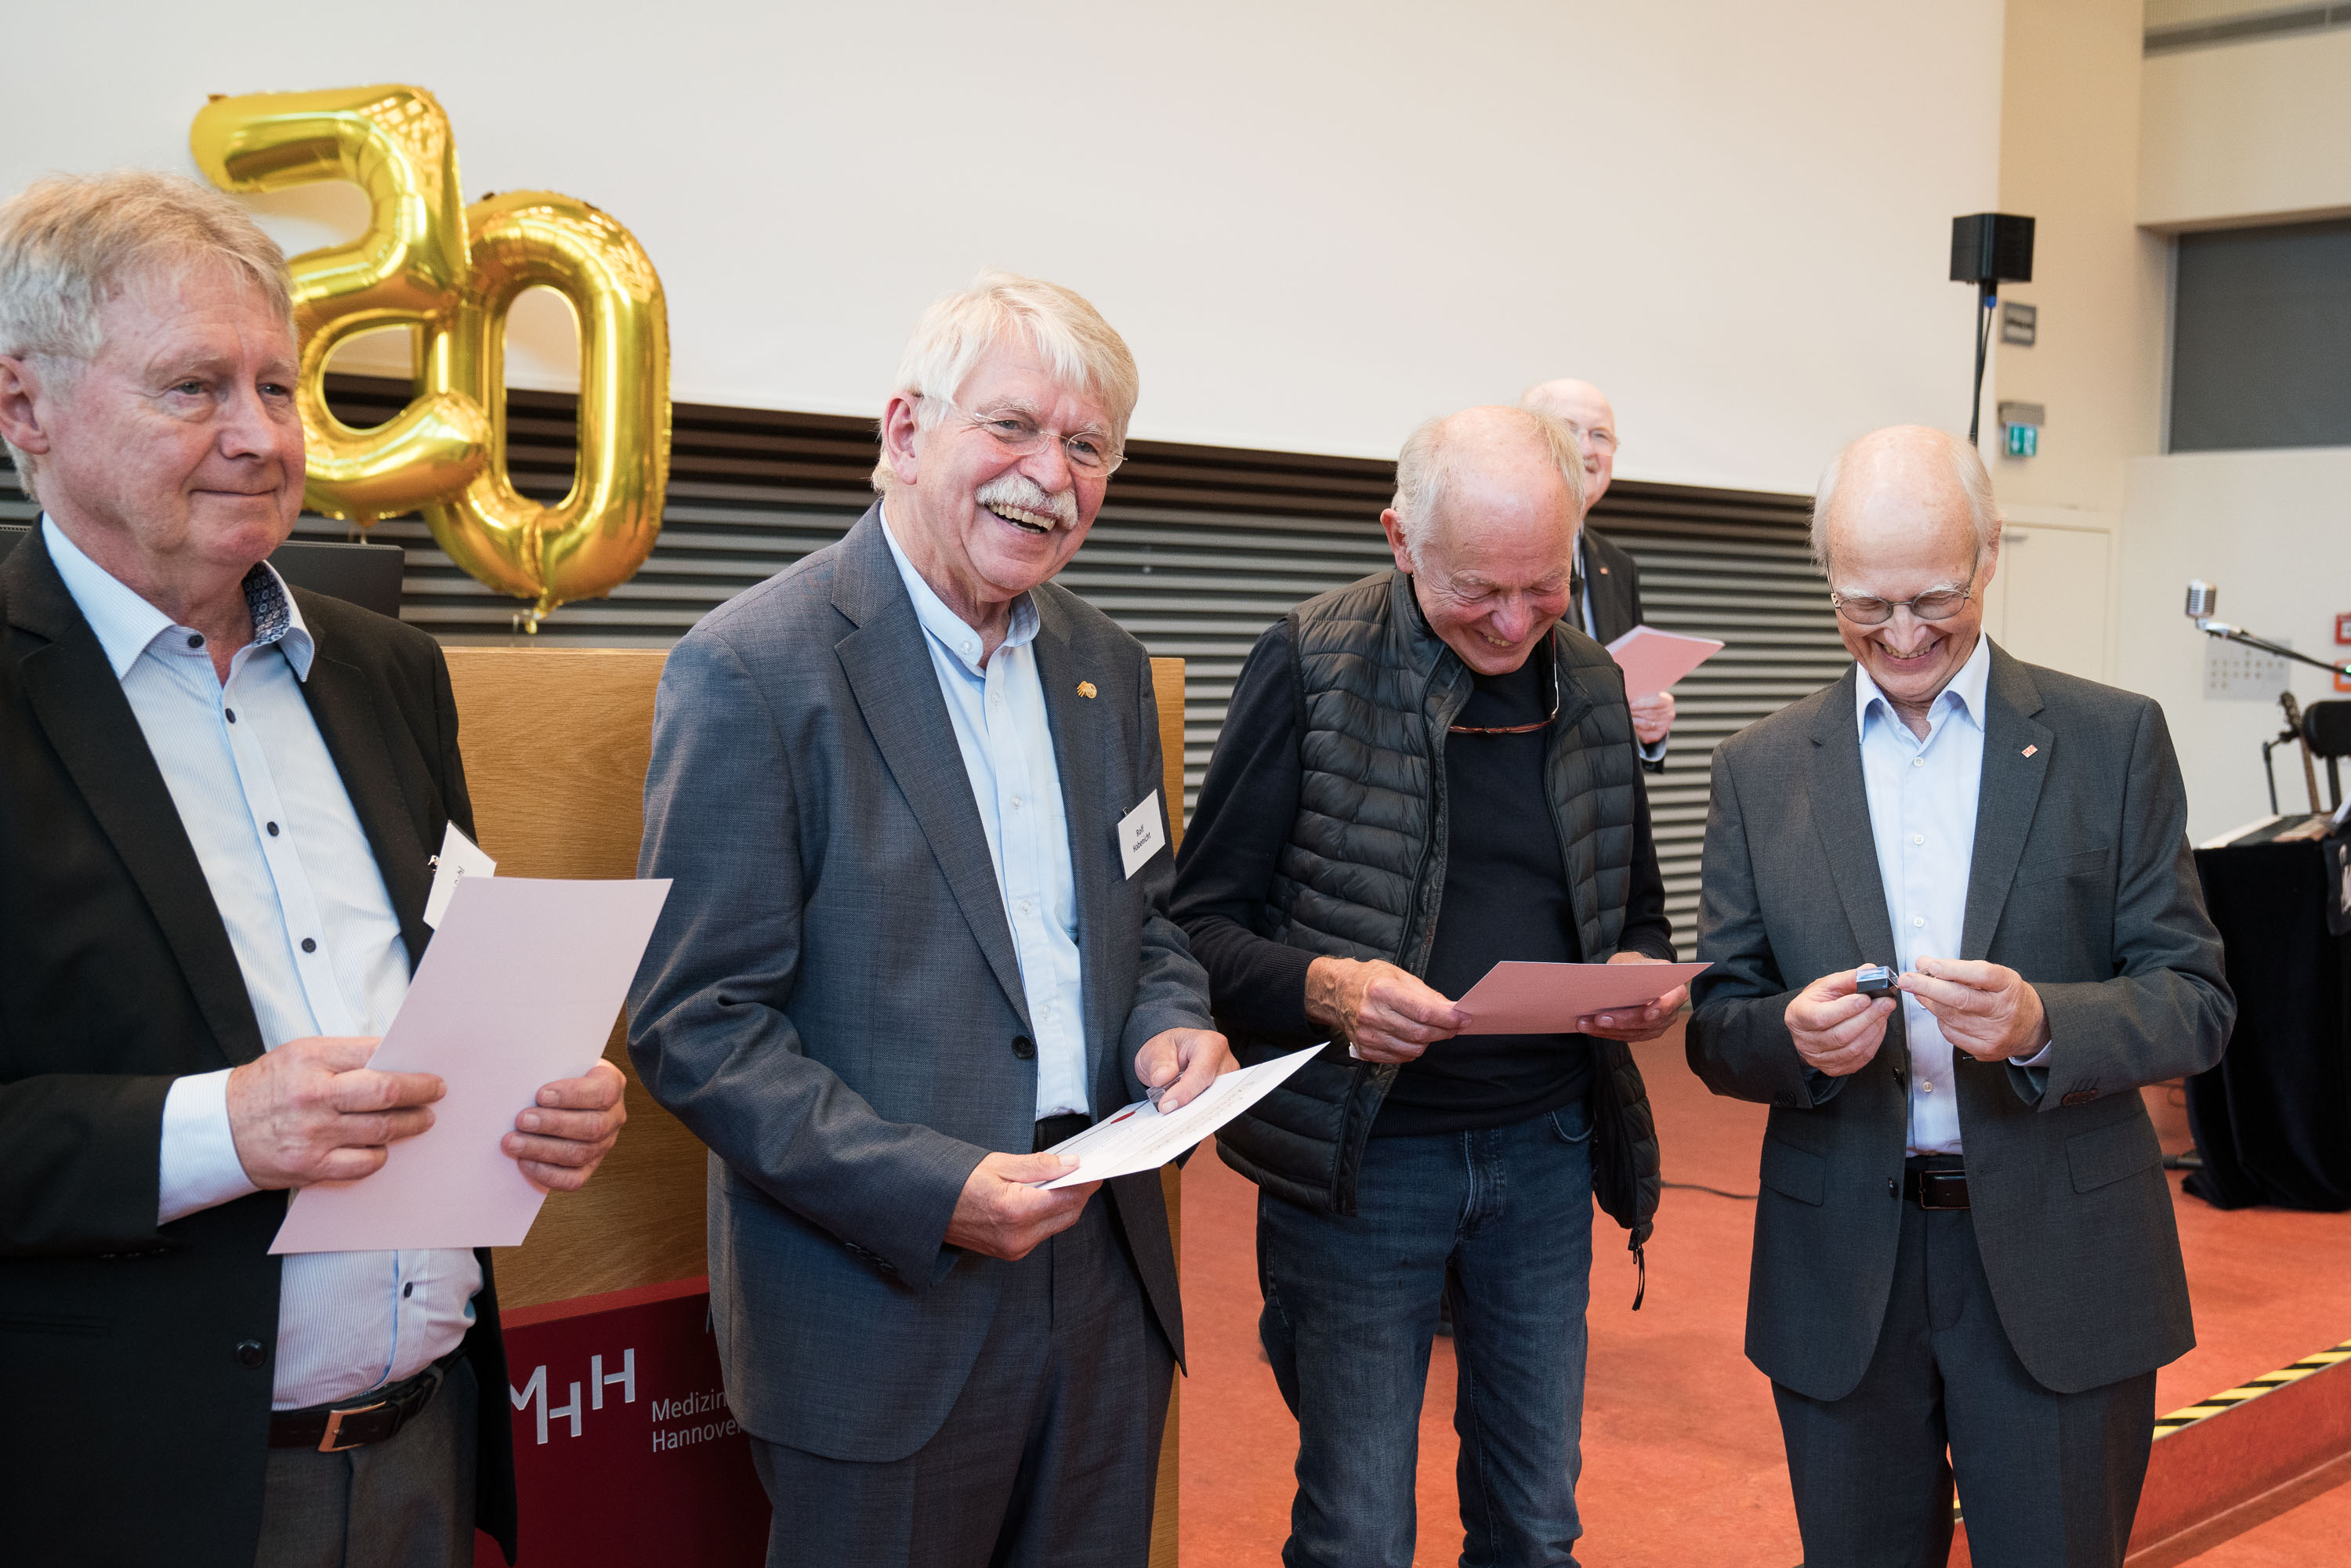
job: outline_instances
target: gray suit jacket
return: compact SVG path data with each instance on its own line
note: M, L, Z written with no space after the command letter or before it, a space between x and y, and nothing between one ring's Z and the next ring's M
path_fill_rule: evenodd
M2168 1184L2138 1087L2209 1068L2221 1055L2235 1012L2185 835L2185 789L2159 708L2149 699L2019 662L1993 647L1979 811L1960 953L2016 968L2042 995L2053 1038L2047 1064L2032 1071L1957 1056L1957 1087L1975 1234L2005 1333L2029 1373L2050 1389L2075 1393L2151 1370L2191 1348L2193 1332ZM1792 993L1820 976L1896 954L1874 849L1849 672L1840 682L1739 733L1715 752L1698 954L1717 967L1697 982L1687 1044L1691 1066L1716 1092L1769 1103L1749 1306L1747 1354L1774 1380L1813 1398L1840 1399L1858 1384L1875 1348L1895 1265L1907 1133L1906 1048L1899 1009L1875 1061L1850 1077L1832 1080L1801 1064L1782 1017Z
M975 800L913 606L887 548L875 507L844 538L712 612L674 650L660 685L639 872L676 881L632 996L632 1054L651 1092L710 1146L709 1254L715 1325L734 1414L758 1437L839 1459L874 1462L905 1458L936 1432L977 1359L1008 1264L946 1248L942 1239L967 1176L987 1151L1029 1152L1035 1121L1036 1062L1018 961ZM1165 851L1123 879L1113 830L1162 780L1156 713L1144 649L1097 611L1050 583L1032 593L1042 624L1034 644L1058 758L1074 860L1088 1057L1097 1115L1141 1097L1132 1061L1142 1043L1169 1027L1209 1027L1206 978L1165 911L1173 859ZM1183 1339L1169 1226L1155 1171L1105 1188L1160 1325L1180 1360Z

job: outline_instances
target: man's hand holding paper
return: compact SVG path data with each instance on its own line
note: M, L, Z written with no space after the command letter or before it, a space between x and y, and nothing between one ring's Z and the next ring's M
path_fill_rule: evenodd
M1684 982L1648 1003L1587 1015L1578 1020L1578 1032L1635 1043L1645 1041L1661 1035L1687 1001L1687 983ZM1616 953L1606 961L1612 965L1656 965L1667 962L1651 956L1628 950Z

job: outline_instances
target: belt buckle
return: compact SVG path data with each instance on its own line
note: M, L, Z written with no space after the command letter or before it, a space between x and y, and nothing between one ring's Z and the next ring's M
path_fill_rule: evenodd
M1965 1209L1970 1207L1966 1202L1951 1203L1938 1201L1946 1184L1956 1181L1964 1188L1966 1177L1962 1172L1920 1172L1918 1203L1922 1209L1932 1211L1949 1211Z
M328 1412L326 1427L317 1451L323 1453L338 1453L364 1445L364 1440L340 1443L339 1438L341 1426L346 1416L366 1414L383 1408L390 1402L380 1400L369 1406L344 1409L333 1409Z

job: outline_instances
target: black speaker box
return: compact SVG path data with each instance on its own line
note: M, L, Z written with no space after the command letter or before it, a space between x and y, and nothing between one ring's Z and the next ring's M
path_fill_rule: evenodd
M1952 281L1982 284L2031 280L2035 219L2030 216L1988 213L1953 218L1950 276Z

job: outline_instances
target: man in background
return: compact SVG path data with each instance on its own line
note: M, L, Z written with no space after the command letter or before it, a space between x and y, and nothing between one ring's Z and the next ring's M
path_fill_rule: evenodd
M1855 667L1835 684L1740 732L1714 752L1698 957L1709 962L1686 1037L1691 1067L1716 1092L1768 1104L1745 1349L1773 1382L1807 1564L1817 1568L1944 1562L1955 1477L1976 1562L2088 1568L2122 1563L2149 1453L2157 1369L2190 1348L2194 1338L2169 1188L2139 1087L2205 1071L2220 1058L2235 1014L2185 834L2186 794L2160 709L2152 700L2014 660L1981 633L1982 596L1997 565L2001 525L1976 448L1938 431L1902 426L1861 438L1828 465L1818 489L1812 537ZM1865 964L1900 969L1890 994L1858 988Z
M1571 616L1584 632L1604 646L1643 622L1638 568L1631 556L1589 526L1589 517L1611 485L1617 444L1615 415L1607 397L1592 382L1568 378L1536 384L1523 393L1519 406L1559 419L1575 434L1584 468L1584 519L1578 559L1579 593ZM1672 694L1666 692L1629 699L1635 734L1644 768L1653 773L1661 772L1676 711Z
M1155 1089L1167 1110L1193 1100L1232 1059L1209 1022L1206 980L1165 911L1172 875L1156 706L1145 650L1099 611L1049 581L1080 549L1102 503L1139 389L1127 346L1085 299L1052 283L990 272L926 312L908 345L882 421L877 501L845 537L707 615L671 654L658 695L640 872L676 880L632 1002L632 1051L649 1089L709 1145L712 1306L728 1395L773 1507L769 1564L1140 1566L1147 1560L1160 1442L1183 1334L1171 1228L1158 1171L1050 1190L1076 1163L1044 1151ZM1122 865L1123 821L1139 811L1159 847Z
M44 516L0 567L0 1555L26 1563L223 1564L223 1568L455 1568L471 1563L476 1521L515 1551L508 1391L487 1249L268 1254L292 1187L368 1177L393 1143L430 1126L442 1080L367 1068L430 937L422 917L445 825L473 829L447 666L429 635L341 601L289 589L265 559L291 533L305 487L305 440L293 393L298 359L284 256L232 200L182 178L131 172L41 182L0 210L0 433ZM585 1184L622 1123L621 1072L602 1061L586 1077L545 1085L503 1145L537 1185L568 1191Z
M1184 848L1176 911L1210 977L1218 1018L1253 1061L1325 1039L1335 1043L1218 1134L1218 1155L1258 1185L1262 1342L1301 1433L1286 1562L1292 1568L1406 1568L1414 1561L1416 1454L1432 1336L1448 1302L1458 1364L1464 1562L1556 1567L1573 1563L1593 1196L1641 1246L1658 1204L1658 1155L1645 1094L1627 1043L1661 1034L1684 999L1682 989L1559 1035L1467 1035L1458 999L1499 960L1669 963L1674 952L1620 670L1567 618L1583 506L1581 454L1558 421L1490 406L1427 422L1404 445L1394 507L1382 515L1396 567L1303 602L1261 637L1240 674Z

